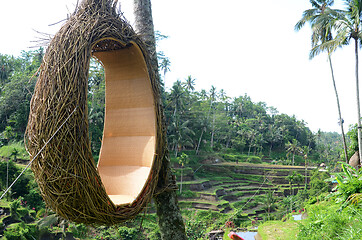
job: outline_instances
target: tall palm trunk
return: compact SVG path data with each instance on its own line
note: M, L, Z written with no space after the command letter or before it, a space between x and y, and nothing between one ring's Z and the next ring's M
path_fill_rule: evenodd
M185 228L180 210L178 206L176 191L172 189L165 188L165 185L172 182L172 176L170 163L168 153L167 149L162 161L162 166L159 177L158 187L166 190L154 196L155 203L157 211L158 221L162 240L187 240ZM155 69L158 69L155 39L152 15L151 4L150 0L134 0L135 27L145 43L151 56L152 63ZM160 109L162 116L163 114L162 108ZM162 120L164 124L164 115ZM159 74L157 74L157 78L159 78Z
M198 143L196 150L196 155L198 155L199 151L199 149L203 135L204 132L206 127L203 127L202 130Z
M362 159L362 150L361 131L361 119L360 108L359 89L359 84L358 63L358 40L359 39L355 38L355 48L356 66L355 72L356 78L356 93L357 103L358 125L358 139L359 153L359 157L361 161Z
M199 153L199 149L203 135L204 131L206 131L206 125L202 130L198 143L196 151L196 155L200 154ZM212 103L213 105L213 100L211 99L210 105L207 117L207 122L208 124L210 113L211 113ZM211 146L212 148L212 145Z
M343 143L345 156L346 163L348 164L349 161L348 160L347 148L344 131L343 124L343 120L342 118L340 106L338 93L337 90L335 81L333 67L332 68L332 63L330 55L328 55L328 58L330 65L331 72L334 89L336 97L337 104L338 110L339 118L341 129Z
M212 128L212 132L211 136L210 145L211 149L212 149L214 145L214 141L215 127L215 116L213 112L213 117Z

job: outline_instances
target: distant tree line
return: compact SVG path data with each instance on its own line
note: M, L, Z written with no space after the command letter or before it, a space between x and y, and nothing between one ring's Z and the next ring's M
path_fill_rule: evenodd
M183 81L176 81L170 90L165 92L165 111L168 128L168 141L170 150L177 156L180 151L185 150L195 150L196 152L213 150L218 151L224 149L232 149L249 154L269 153L276 150L285 150L286 144L295 142L299 147L307 146L312 149L316 147L314 136L303 120L299 120L294 116L289 116L285 114L279 114L276 108L272 107L268 107L266 103L260 102L254 103L247 94L234 98L229 97L222 89L218 91L213 85L209 91L204 90L196 91L194 87L195 80L190 75Z

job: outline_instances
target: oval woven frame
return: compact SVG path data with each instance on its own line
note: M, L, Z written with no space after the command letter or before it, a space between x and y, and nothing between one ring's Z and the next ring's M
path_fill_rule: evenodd
M157 184L161 161L165 153L165 143L161 118L159 90L156 73L144 44L136 34L130 25L116 11L116 1L110 0L85 0L52 39L45 54L32 100L27 131L27 147L32 159L36 155L50 138L54 137L34 160L31 167L46 204L63 218L79 223L112 225L130 219L140 212L151 199ZM154 96L156 123L156 151L152 168L146 184L138 198L130 205L117 206L112 203L105 190L91 153L88 125L87 92L89 66L93 51L117 49L129 44L136 45L142 52L148 71ZM55 133L59 127L59 132Z

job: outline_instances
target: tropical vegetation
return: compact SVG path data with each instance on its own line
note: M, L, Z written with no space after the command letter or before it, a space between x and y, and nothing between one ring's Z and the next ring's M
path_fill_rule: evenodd
M311 58L321 53L326 52L330 68L342 134L318 131L313 133L303 120L283 113L264 102L255 102L247 94L231 97L222 89L211 86L207 89L196 89L197 79L186 73L183 79L176 80L169 89L162 84L162 100L167 128L167 142L174 175L178 182L178 196L189 239L205 239L209 231L217 229L229 230L238 228L249 229L258 225L260 234L266 239L273 239L269 232L279 232L284 239L361 239L362 227L360 222L362 197L362 171L345 163L361 148L361 131L358 85L358 54L362 37L361 28L362 0L345 0L346 9L333 9L334 0L310 0L312 8L305 11L294 27L299 31L306 23L310 24L312 36ZM30 102L44 50L39 50L24 52L18 57L0 54L0 194L24 171L24 172L0 202L0 235L5 239L63 238L70 237L82 239L161 239L154 206L150 205L145 213L126 223L111 227L94 227L71 223L59 217L46 207L31 171L23 169L29 161L24 145L24 141ZM357 92L356 96L358 121L344 133L343 118L332 61L332 54L339 48L351 43L351 39L355 46ZM91 144L93 157L97 161L102 139L105 99L104 69L95 60L90 65L88 88L88 113ZM164 82L172 66L165 53L158 53L161 78ZM292 218L297 213L307 218L297 223ZM167 37L157 33L156 39L161 40Z

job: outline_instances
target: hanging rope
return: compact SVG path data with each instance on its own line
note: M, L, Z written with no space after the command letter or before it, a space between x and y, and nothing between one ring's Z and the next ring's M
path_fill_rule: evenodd
M76 111L77 107L75 107L71 114L70 114L60 126L55 132L48 140L45 144L34 157L27 165L14 181L12 183L5 191L1 196L0 199L1 200L11 188L23 174L37 157L43 150L47 145L54 137L63 126L69 119L74 113Z

